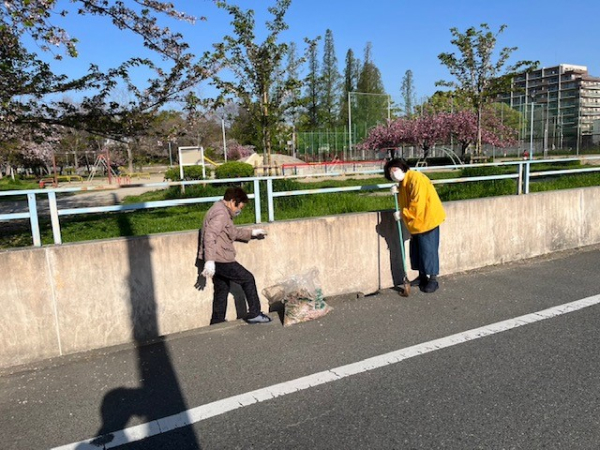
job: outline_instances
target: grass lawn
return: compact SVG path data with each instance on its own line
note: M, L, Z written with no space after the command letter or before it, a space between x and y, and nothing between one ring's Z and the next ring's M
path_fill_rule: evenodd
M60 219L63 243L104 239L125 236L137 236L160 233L199 229L205 214L212 204L206 204L161 208L123 213L104 213ZM379 190L303 195L274 199L275 219L281 220L394 209L394 202L387 190ZM443 202L502 195L515 195L518 181L511 179L449 184L437 184L436 188ZM274 180L274 191L300 190L350 186L363 186L390 183L380 175L372 178L346 178L307 182L292 180ZM530 192L593 186L600 186L600 172L592 173L532 178L530 185ZM124 202L129 204L152 201L205 196L222 196L224 188L209 185L187 187L184 195L178 187L148 192L138 196L126 198ZM0 224L0 248L31 246L32 240L28 222L14 222ZM427 174L432 180L471 176L480 176L516 172L516 167L467 167L463 170L432 172ZM43 244L53 244L49 217L40 217L40 225ZM250 203L236 220L237 225L254 223L254 202ZM568 167L573 168L571 163L559 165L554 164L532 165L532 170L539 171L555 170ZM262 222L267 222L266 197L266 183L261 183ZM248 192L252 192L254 184L248 183L244 187ZM0 189L4 188L1 182Z

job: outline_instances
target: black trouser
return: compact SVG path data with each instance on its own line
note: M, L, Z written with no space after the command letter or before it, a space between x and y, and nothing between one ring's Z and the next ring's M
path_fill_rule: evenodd
M248 318L253 318L259 315L261 311L260 301L257 290L254 275L237 262L227 263L216 263L215 265L215 274L213 277L214 293L213 302L213 311L211 320L211 324L219 323L225 321L227 306L227 301L230 290L230 283L234 282L240 285L245 294L249 309Z

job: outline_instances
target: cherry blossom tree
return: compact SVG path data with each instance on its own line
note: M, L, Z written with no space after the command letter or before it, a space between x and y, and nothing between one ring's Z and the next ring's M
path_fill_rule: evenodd
M504 125L498 116L494 114L492 110L486 109L483 113L483 120L481 130L481 139L482 143L496 146L502 148L511 146L516 143L516 130ZM448 118L450 134L461 144L461 156L463 156L470 145L476 144L477 138L477 115L471 111L463 110L450 114Z
M254 153L254 147L252 146L239 144L237 141L233 140L227 142L227 152L229 160L239 160L248 157Z
M477 137L477 116L470 111L463 110L451 114L451 119L450 124L452 136L458 141L461 147L461 151L460 156L464 156L467 149L470 145L476 141Z
M424 160L428 157L430 149L438 142L446 142L449 135L448 120L448 116L445 112L438 114L427 114L419 116L410 121L409 132L407 138L408 143L410 143L421 148L424 153Z
M292 0L276 0L275 5L268 8L271 18L266 23L267 34L262 42L258 41L256 36L254 10L244 10L238 6L225 1L219 1L218 5L230 14L232 19L233 33L223 38L223 43L215 45L215 51L210 60L213 65L223 64L234 77L215 75L210 82L221 92L216 104L224 104L230 99L235 98L251 119L259 138L256 144L264 151L267 158L266 162L270 165L272 143L278 124L285 120L285 112L297 105L289 101L300 85L300 80L295 77L295 70L284 64L284 60L288 55L289 45L281 41L281 37L288 28L285 17ZM307 46L306 53L293 63L299 66L305 62L309 53L316 47L316 40L305 39Z
M448 143L453 137L461 144L461 156L463 156L470 145L475 144L478 136L477 115L469 110L461 110L453 113L442 112L435 114L427 114L410 119L400 118L386 124L375 127L371 129L366 139L360 144L361 148L375 150L398 147L402 145L413 145L422 149L424 153L424 159L428 157L429 152L434 145ZM499 147L507 147L515 144L516 130L503 124L499 117L493 113L493 109L484 110L481 134L481 142Z
M379 150L398 147L403 144L404 134L404 126L406 121L403 119L398 119L394 121L389 121L385 124L378 125L372 128L367 136L357 147L360 150Z
M511 77L520 70L529 70L537 65L537 61L519 61L511 66L506 65L512 53L517 50L517 47L505 47L497 51L496 46L498 37L506 29L506 25L502 25L496 33L492 32L487 24L483 23L479 28L471 27L464 32L460 32L456 27L450 29L453 38L450 42L458 49L458 54L446 52L439 54L438 57L442 64L447 68L456 81L438 81L436 85L449 87L469 99L477 115L477 125L476 154L481 153L484 106L495 99L500 93L509 92Z
M115 139L120 139L147 129L153 115L164 104L178 99L191 103L199 101L190 89L218 68L189 52L189 47L180 34L174 32L167 26L159 25L159 17L194 22L196 18L176 10L172 3L159 0L138 0L129 4L118 0L74 0L75 8L61 9L58 0L13 0L0 3L0 140L15 147L30 140L40 145L62 126L84 130ZM32 41L40 49L59 61L66 57L73 58L78 57L77 38L57 24L57 18L69 15L105 17L119 30L137 35L156 58L133 57L108 70L92 64L87 74L76 79L55 71L52 67L60 67L59 63L52 66L23 45L24 40ZM150 75L144 86L137 85L130 77L131 69L145 67ZM114 101L113 94L117 87L124 87L131 95L127 102ZM76 95L82 100L76 104L59 98Z

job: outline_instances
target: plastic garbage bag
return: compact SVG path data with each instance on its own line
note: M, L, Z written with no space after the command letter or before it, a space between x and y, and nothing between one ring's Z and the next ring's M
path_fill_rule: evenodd
M269 287L265 288L262 292L271 304L279 302L283 303L284 307L284 320L283 325L287 326L320 318L330 312L333 309L325 302L319 280L319 274L317 268L313 268L306 273L299 275L294 275L279 283Z

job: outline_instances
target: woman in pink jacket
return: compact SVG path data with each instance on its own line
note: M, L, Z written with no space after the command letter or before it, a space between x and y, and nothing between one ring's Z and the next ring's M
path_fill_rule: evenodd
M242 188L236 187L227 188L223 199L215 203L209 210L204 219L201 235L198 258L204 261L204 269L201 274L207 278L212 278L214 287L213 310L210 325L225 321L227 302L231 282L239 284L242 288L245 294L249 309L246 322L253 324L271 322L271 318L261 312L260 302L253 274L235 260L236 254L234 246L234 241L242 241L247 242L252 238L262 239L267 233L262 229L238 228L233 223L233 219L240 214L242 210L248 202L248 196Z

